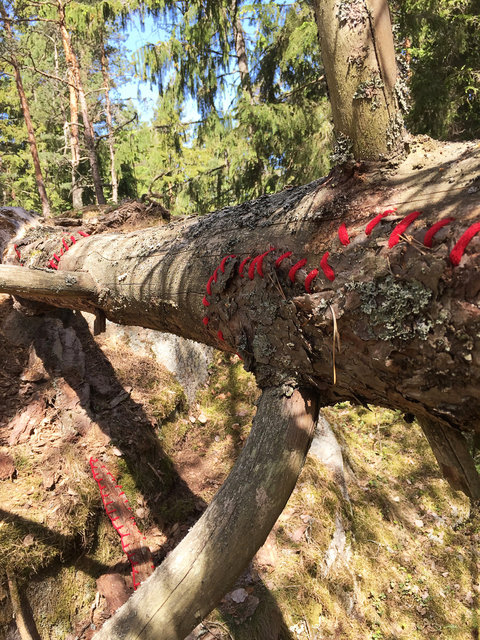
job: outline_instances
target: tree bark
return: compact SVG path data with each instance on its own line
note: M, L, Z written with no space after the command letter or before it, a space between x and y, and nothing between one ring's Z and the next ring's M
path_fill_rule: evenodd
M118 201L118 182L115 164L115 144L113 130L112 112L109 92L110 90L110 78L108 68L108 61L103 40L101 41L101 66L104 83L105 101L105 109L108 138L108 142L110 158L110 170L112 189L112 201L117 204Z
M30 110L23 84L20 67L16 56L12 53L10 57L10 63L13 68L17 90L27 131L28 138L33 164L36 184L42 208L43 215L48 218L51 212L40 163L34 127L31 117ZM13 42L13 36L9 17L2 2L0 2L0 14L4 23L6 33L9 40Z
M356 160L376 160L394 155L400 147L403 135L403 124L395 92L397 73L389 10L387 0L315 0L314 4L320 40L320 44L332 109L335 130L343 146L342 151L346 155L350 150Z
M238 11L238 4L237 0L233 0L231 8L233 30L235 46L241 83L242 88L252 97L252 90L246 50L245 37L243 28Z
M318 403L311 391L289 389L287 397L276 389L266 389L262 395L250 435L237 463L200 520L154 573L116 614L95 636L95 640L182 640L215 606L222 596L234 582L263 543L285 505L294 487L310 444L318 411Z
M66 56L67 66L69 70L69 76L76 92L82 116L85 142L87 149L91 169L94 188L97 204L105 204L106 202L103 191L100 169L95 144L95 137L88 111L88 107L82 81L77 57L73 49L69 32L66 26L65 6L61 0L57 0L58 23ZM72 91L70 91L70 99L72 107Z

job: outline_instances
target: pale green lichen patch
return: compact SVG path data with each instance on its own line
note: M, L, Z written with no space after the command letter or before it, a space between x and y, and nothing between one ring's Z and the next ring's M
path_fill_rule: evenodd
M372 332L372 336L384 340L390 340L394 339L409 340L415 337L425 340L433 325L425 313L433 295L431 291L416 281L398 283L392 276L387 276L384 280L347 283L346 290L354 290L361 296L361 311L368 316Z

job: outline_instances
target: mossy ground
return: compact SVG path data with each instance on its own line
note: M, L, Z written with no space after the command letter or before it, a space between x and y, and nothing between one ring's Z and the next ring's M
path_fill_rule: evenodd
M310 455L295 490L269 538L271 559L267 562L259 556L254 563L254 578L246 589L260 600L254 614L245 620L223 606L206 620L218 638L241 640L318 640L326 638L352 640L422 640L427 639L466 640L478 637L478 596L480 589L476 546L480 537L479 517L470 513L468 499L450 489L440 477L436 463L418 426L406 424L399 413L377 409L356 408L343 404L324 411L343 449L350 503L345 499L333 475ZM197 403L188 409L179 385L161 366L131 353L127 344L101 344L112 364L119 382L132 388L131 396L148 416L165 457L157 477L149 467L143 471L158 495L146 495L125 456L94 430L72 442L62 442L54 461L41 446L36 453L29 442L13 447L17 478L0 482L0 503L11 515L0 522L0 574L13 567L31 604L42 639L62 640L89 617L96 593L95 578L114 568L128 575L129 570L117 536L102 509L96 485L88 469L88 451L95 448L124 487L139 523L154 547L157 561L183 536L222 483L248 436L259 392L237 357L217 353L211 366L209 385L198 394ZM10 613L5 581L0 582L0 638L4 637ZM61 472L54 490L45 490L42 473L46 460ZM335 562L327 562L327 552L335 556L332 540L340 525L344 535ZM135 433L132 429L132 445L135 449Z

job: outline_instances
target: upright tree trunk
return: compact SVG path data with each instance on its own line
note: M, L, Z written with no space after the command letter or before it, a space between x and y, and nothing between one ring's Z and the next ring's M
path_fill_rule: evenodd
M95 138L93 129L88 112L88 107L81 77L80 70L77 58L72 46L69 32L66 26L65 12L65 8L62 0L57 0L57 7L59 19L59 26L70 76L74 79L73 83L77 92L83 122L85 143L86 145L90 163L94 188L97 204L105 204L106 202L103 192L101 177L98 159L95 146Z
M76 89L73 85L74 81L73 75L69 67L68 74L69 80L71 84L69 84L70 120L68 124L70 139L71 158L72 202L73 209L79 209L83 207L83 189L80 183L80 171L79 173L80 159L79 128L78 115L78 101Z
M106 55L104 42L102 38L101 47L101 66L104 83L106 120L107 126L109 151L110 157L110 169L112 189L112 201L116 204L118 201L118 182L115 165L115 152L112 115L111 105L109 93L110 87L110 80L108 68L108 60Z
M42 207L42 212L45 217L49 217L51 212L40 163L35 133L31 117L28 103L23 85L19 63L13 52L10 58L10 63L14 70L14 75L28 136L29 143L34 169L36 184ZM2 2L0 2L0 14L3 20L8 39L12 42L14 40L11 28L9 17Z
M315 0L315 11L319 33L322 57L329 91L335 129L345 151L351 150L356 160L378 160L390 156L398 151L403 136L403 125L395 90L397 73L389 10L387 0Z
M252 92L250 76L246 51L245 37L243 28L238 11L238 4L237 0L233 0L231 7L231 13L236 53L242 88L252 96Z

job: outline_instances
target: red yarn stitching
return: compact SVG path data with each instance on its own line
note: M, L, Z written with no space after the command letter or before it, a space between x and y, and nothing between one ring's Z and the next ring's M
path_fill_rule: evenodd
M209 279L206 286L206 290L208 295L211 295L212 293L211 286L214 281L214 276L212 275Z
M292 255L292 251L287 251L287 252L280 256L275 262L275 268L277 268L277 270L280 266L282 261Z
M72 242L72 244L75 244L77 242L74 236L72 235L71 234L70 238Z
M455 245L450 254L450 259L451 263L455 266L459 265L466 247L476 234L480 232L480 221L471 225L462 235Z
M398 244L400 240L400 235L404 233L411 224L418 218L421 213L420 211L414 211L403 218L401 222L396 225L394 229L390 235L388 243L389 248L392 248Z
M204 306L206 307L210 306L210 302L207 299L205 295L202 300L203 307Z
M207 326L209 322L209 318L208 317L204 317L202 320L202 321L205 326Z
M224 341L224 337L223 334L221 330L220 329L217 333L218 338L222 341Z
M14 249L16 253L16 255L19 261L21 261L21 255L19 250L18 249L16 243L14 246Z
M312 281L316 278L320 270L316 269L311 270L305 279L305 289L307 293L311 293L310 284L311 286Z
M91 235L87 233L80 230L79 229L78 234L84 237L88 237Z
M66 252L67 250L68 252L69 247L65 239L66 238L62 238L62 242Z
M437 222L429 229L427 231L424 238L423 245L429 248L432 248L433 240L434 235L442 228L455 220L455 218L451 217L447 217Z
M49 263L50 267L54 269L58 270L58 266L57 265L52 258L51 260L50 258Z
M340 241L344 246L349 245L350 241L347 229L345 224L342 224L338 230L338 234Z
M217 267L214 272L212 278L213 276L213 280L216 284L218 277L218 267Z
M231 258L235 258L237 256L234 254L232 254L228 256L225 256L222 260L220 264L220 270L223 274L225 271L225 267L227 260Z
M255 257L249 267L248 276L251 281L254 277L255 267L260 277L264 278L263 267L263 261L266 255L271 252L275 250L274 248L270 248L270 249L263 253Z
M307 261L306 259L302 259L299 261L294 265L293 265L289 271L288 276L291 282L294 283L295 281L295 276L296 272L304 266L306 265Z
M379 214L372 219L367 225L365 229L365 232L367 236L371 234L371 233L375 227L381 220L383 218L390 214L395 212L397 208L393 208L391 209L385 210L383 213Z
M327 250L322 257L320 262L320 266L324 274L327 278L328 280L332 281L335 279L335 275L334 271L328 263L329 253Z
M243 272L247 263L251 258L249 255L248 257L243 260L239 266L239 275L242 279L244 276Z

